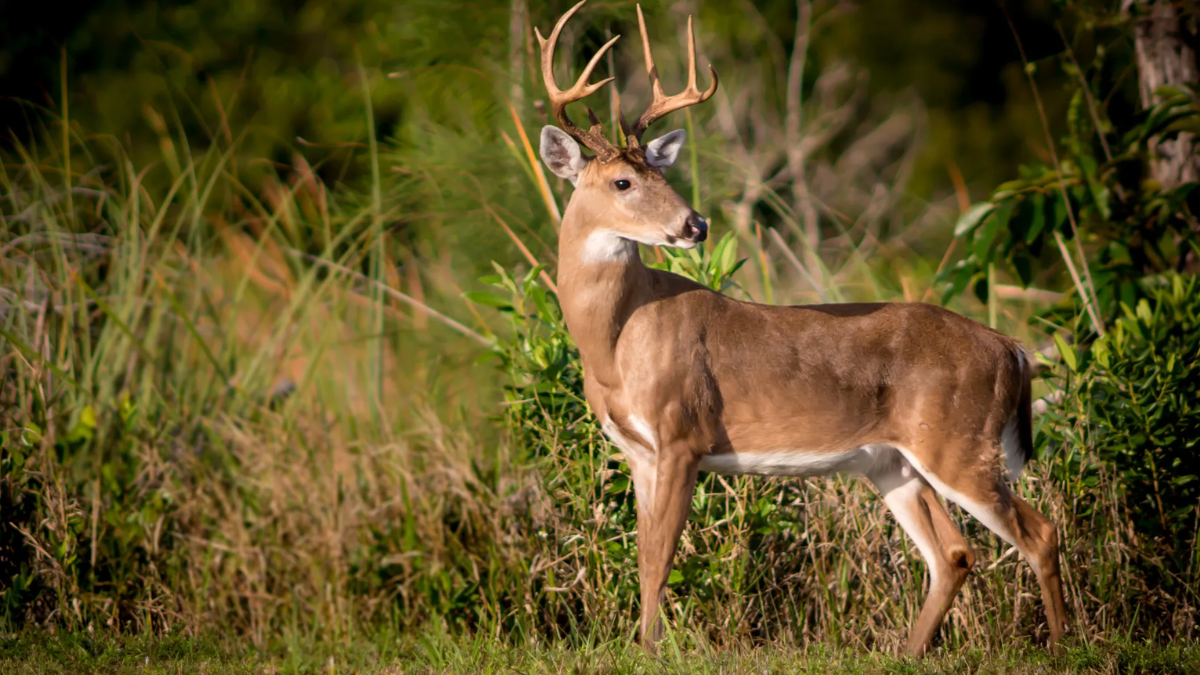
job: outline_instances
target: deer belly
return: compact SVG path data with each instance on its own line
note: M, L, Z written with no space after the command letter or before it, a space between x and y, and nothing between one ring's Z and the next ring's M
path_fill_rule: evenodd
M699 470L727 475L795 476L800 477L822 476L837 473L866 473L891 450L884 446L867 445L840 452L817 452L801 450L780 450L760 452L732 452L706 455L700 460Z

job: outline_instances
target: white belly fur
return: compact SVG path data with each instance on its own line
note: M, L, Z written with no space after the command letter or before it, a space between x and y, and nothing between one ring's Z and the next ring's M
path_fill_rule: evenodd
M893 461L896 457L895 449L885 445L866 445L840 452L823 453L801 450L790 450L759 452L727 453L703 456L698 470L728 475L746 475L810 477L842 473L865 474L882 462ZM657 444L651 428L641 418L630 416L629 423L651 446L647 447L624 436L608 418L602 422L602 429L611 442L622 450L634 474L635 483L650 483L637 486L647 493L653 493L651 476L657 459Z
M893 454L891 446L868 445L841 452L829 453L818 453L801 450L758 452L728 453L703 456L698 469L726 475L750 475L806 477L823 476L835 473L867 473L881 461L889 461Z

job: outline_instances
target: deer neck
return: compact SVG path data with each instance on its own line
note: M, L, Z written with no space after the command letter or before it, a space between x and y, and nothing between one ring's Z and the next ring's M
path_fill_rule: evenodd
M636 242L621 238L607 229L602 219L583 210L574 210L569 205L564 217L560 233L558 271L559 297L568 329L577 345L585 366L602 381L607 380L606 373L616 373L613 368L616 345L625 324L632 313L646 301L651 272L641 262Z

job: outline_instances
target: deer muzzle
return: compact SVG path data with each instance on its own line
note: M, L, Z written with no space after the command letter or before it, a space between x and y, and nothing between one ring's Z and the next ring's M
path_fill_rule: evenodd
M706 240L708 231L708 224L705 218L693 211L685 221L682 231L681 239L682 238L695 243L699 243Z

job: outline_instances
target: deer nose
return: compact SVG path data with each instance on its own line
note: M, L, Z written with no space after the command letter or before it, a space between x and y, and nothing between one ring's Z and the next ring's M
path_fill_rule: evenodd
M682 234L684 238L697 243L705 241L707 237L708 225L706 220L696 212L692 212L685 221Z

